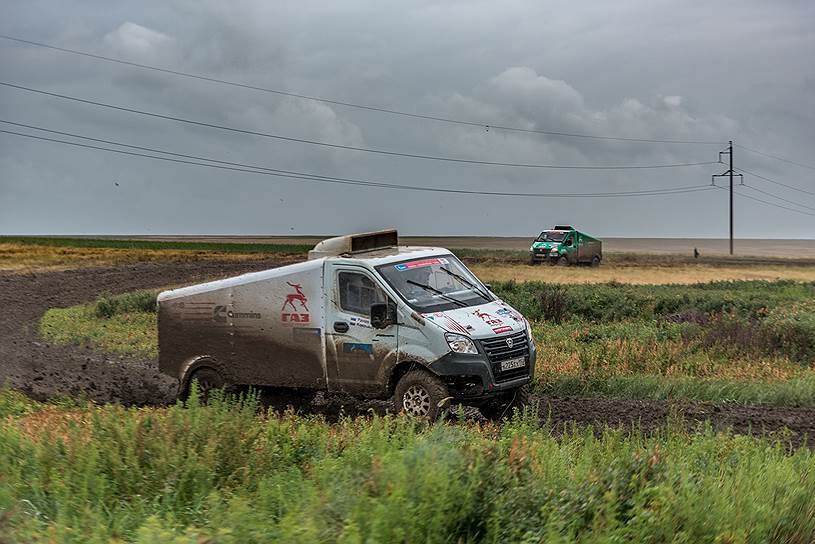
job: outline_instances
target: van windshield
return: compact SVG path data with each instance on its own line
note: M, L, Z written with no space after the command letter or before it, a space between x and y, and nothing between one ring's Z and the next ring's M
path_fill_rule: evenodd
M482 304L495 299L478 279L452 254L441 255L410 260L378 266L377 270L392 288L415 310L420 313L434 312Z
M543 231L535 241L542 242L559 242L563 241L568 232L547 231Z

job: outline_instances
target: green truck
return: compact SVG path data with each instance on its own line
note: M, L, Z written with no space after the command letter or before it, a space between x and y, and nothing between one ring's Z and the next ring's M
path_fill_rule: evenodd
M543 231L535 240L529 249L529 262L531 266L540 263L547 263L553 265L573 265L584 264L594 266L598 266L602 260L602 241L581 232L568 225L557 225L553 229Z

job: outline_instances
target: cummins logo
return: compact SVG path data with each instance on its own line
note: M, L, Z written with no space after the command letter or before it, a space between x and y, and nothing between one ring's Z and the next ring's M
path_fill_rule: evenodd
M227 307L222 305L216 305L213 309L213 320L220 323L223 323L227 321L227 317L235 319L260 319L262 314L255 312L235 312L227 309Z

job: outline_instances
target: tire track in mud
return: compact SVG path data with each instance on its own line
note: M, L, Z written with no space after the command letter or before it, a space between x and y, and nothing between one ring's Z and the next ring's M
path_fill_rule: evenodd
M107 268L90 268L57 272L14 274L0 274L0 383L23 391L33 398L43 400L56 394L83 395L96 402L119 402L125 405L161 405L174 401L175 381L159 373L155 361L131 357L110 356L96 352L90 347L55 346L45 343L37 334L38 323L45 310L54 307L63 307L90 301L103 292L117 293L184 283L194 283L210 279L287 264L271 258L264 261L238 262L220 261L146 262ZM556 432L574 423L591 425L634 426L648 433L662 428L671 417L679 415L690 428L708 420L715 429L729 429L742 434L768 434L787 428L789 441L795 445L802 444L806 436L815 436L815 408L805 408L601 398L538 398L542 421L548 421ZM381 401L356 401L346 398L331 399L318 397L318 401L304 409L331 416L341 412L351 415L365 413L369 409L383 413L388 404Z

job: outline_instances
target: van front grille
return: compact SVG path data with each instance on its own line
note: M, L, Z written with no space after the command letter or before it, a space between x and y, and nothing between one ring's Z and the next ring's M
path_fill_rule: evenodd
M529 374L529 347L526 336L526 331L521 331L523 332L486 339L480 341L482 348L489 358L492 368L494 376L497 382L507 381L513 379ZM526 364L522 367L501 372L501 361L523 357Z

